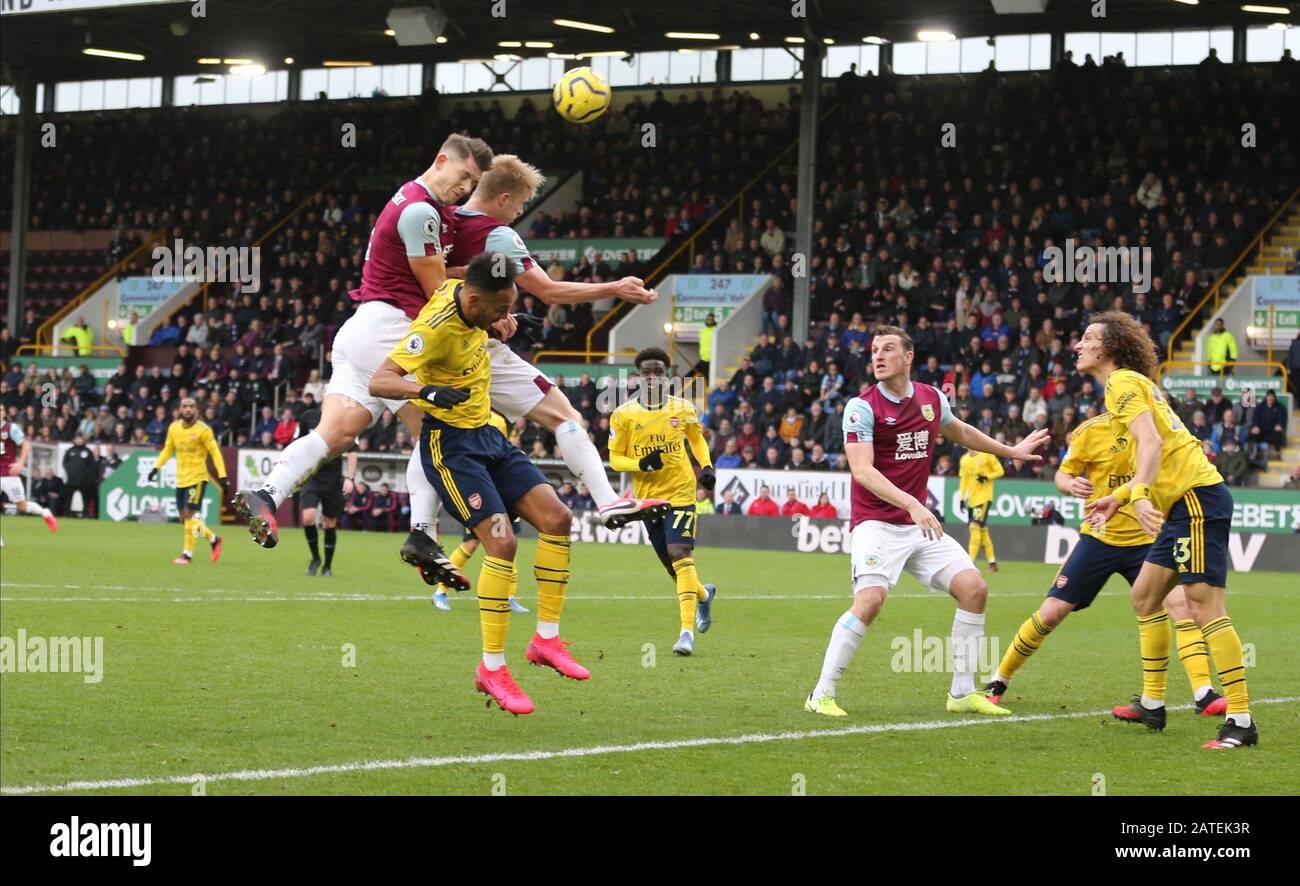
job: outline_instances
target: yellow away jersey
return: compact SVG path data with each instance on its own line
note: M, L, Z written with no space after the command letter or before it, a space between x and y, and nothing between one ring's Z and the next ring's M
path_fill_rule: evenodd
M461 312L456 296L465 283L453 278L440 286L411 325L406 335L389 355L396 364L413 375L419 384L468 389L471 393L470 398L450 409L441 409L419 398L412 402L447 425L469 429L487 425L490 417L490 362L487 349L487 332L468 323Z
M1154 381L1133 370L1119 369L1111 374L1105 387L1106 409L1114 418L1116 436L1127 435L1131 422L1144 412L1150 412L1162 441L1160 466L1156 478L1151 484L1151 501L1164 514L1191 489L1223 483L1223 478L1205 455L1200 442L1187 430L1164 398ZM1134 442L1133 459L1137 455Z
M971 507L977 507L990 503L993 498L994 479L1005 475L1005 470L1000 460L990 453L967 451L959 461L960 497ZM976 479L980 474L988 477L988 482L980 483Z
M1093 491L1086 501L1090 502L1112 493L1133 479L1136 446L1107 412L1079 424L1072 433L1069 449L1059 469L1072 476L1083 476L1092 483ZM1102 527L1096 528L1085 520L1079 529L1082 535L1090 535L1109 545L1125 547L1151 544L1154 539L1142 530L1131 504L1126 504Z
M609 450L612 455L623 455L638 460L653 449L662 449L663 468L659 471L633 474L634 493L637 498L660 498L676 506L692 505L695 501L696 477L688 455L687 430L700 434L697 414L691 401L671 396L660 407L646 407L638 400L631 400L615 409L610 418Z
M509 440L509 429L505 417L500 413L495 411L491 411L488 420L488 424L496 429L505 437Z
M226 471L220 450L210 427L198 419L188 427L179 419L169 425L164 445L155 466L161 468L174 453L177 460L177 488L189 487L206 481L210 478L205 460L210 455L220 477L226 477Z

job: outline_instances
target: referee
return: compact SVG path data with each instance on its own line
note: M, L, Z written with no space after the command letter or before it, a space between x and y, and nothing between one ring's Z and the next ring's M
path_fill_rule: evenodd
M332 563L336 545L337 523L342 510L346 486L350 488L357 466L357 455L355 451L347 453L347 480L344 479L343 455L326 462L304 485L299 494L302 524L311 556L306 572L308 576L332 577ZM299 436L308 433L320 422L321 410L317 407L304 412L299 421ZM324 530L324 558L322 563L318 541L318 511L321 526Z

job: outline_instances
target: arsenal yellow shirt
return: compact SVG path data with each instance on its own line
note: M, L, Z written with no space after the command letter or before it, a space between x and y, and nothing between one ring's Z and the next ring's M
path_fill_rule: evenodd
M1110 494L1133 479L1135 447L1126 433L1117 433L1118 426L1107 412L1081 423L1072 433L1068 452L1059 469L1072 476L1083 476L1091 482L1093 491L1086 501L1090 502ZM1126 504L1102 527L1094 527L1085 520L1080 528L1081 534L1092 536L1109 545L1125 547L1151 544L1155 540L1142 529L1131 504Z

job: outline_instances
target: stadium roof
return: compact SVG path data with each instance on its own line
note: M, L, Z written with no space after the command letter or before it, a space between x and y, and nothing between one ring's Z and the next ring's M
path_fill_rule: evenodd
M6 81L20 67L34 71L39 80L97 79L203 73L197 59L249 59L276 70L292 57L296 66L319 66L326 61L364 61L376 64L453 61L508 52L525 56L605 50L637 51L728 46L781 45L786 37L802 36L802 21L791 14L798 0L611 0L598 4L585 0L438 0L437 6L447 17L445 44L403 47L385 32L387 15L395 5L411 5L412 0L206 0L206 17L192 18L192 0L125 6L118 0L115 7L33 14L4 13L0 50ZM1039 0L801 0L816 33L843 43L858 43L868 36L894 40L915 40L918 28L934 28L965 36L1062 31L1131 31L1269 24L1279 17L1241 12L1241 3L1221 0L1110 0L1105 18L1092 17L1093 0L1051 0L1043 13L997 14L995 6L1039 6ZM116 0L0 0L0 10L26 5L51 6L114 4ZM143 62L94 57L82 53L88 47L143 54ZM554 24L560 18L610 27L610 34ZM719 35L717 40L682 39L666 36L681 31ZM503 41L552 43L551 47L502 47Z

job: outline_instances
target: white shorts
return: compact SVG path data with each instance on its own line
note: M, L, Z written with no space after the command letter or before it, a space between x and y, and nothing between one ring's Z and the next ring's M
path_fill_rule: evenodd
M492 408L503 414L511 424L531 412L553 386L553 382L537 368L520 357L505 344L490 338L488 345L491 367L490 397Z
M370 410L372 426L387 408L395 414L409 401L377 398L369 394L369 384L374 373L408 332L412 322L402 310L385 301L364 301L338 331L333 342L331 361L333 369L325 394L342 394Z
M882 587L889 589L896 585L904 570L932 590L948 593L953 577L960 572L975 567L967 552L954 537L946 534L937 539L925 539L919 526L867 520L853 528L851 538L852 579L854 592L869 587Z
M21 477L7 475L0 478L0 493L12 503L17 504L24 502L26 498L24 485Z

